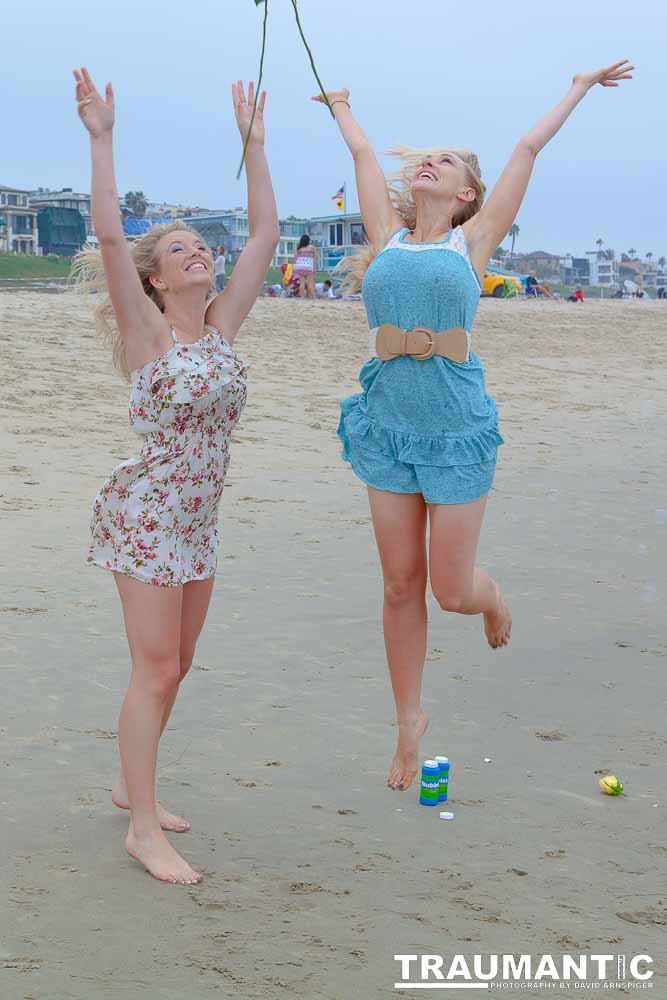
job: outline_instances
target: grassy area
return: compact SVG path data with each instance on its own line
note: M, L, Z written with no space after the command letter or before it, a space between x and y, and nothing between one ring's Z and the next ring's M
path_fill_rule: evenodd
M69 276L71 263L70 258L52 257L43 257L28 255L0 254L0 278L64 278Z
M71 258L52 256L39 256L11 254L0 254L0 279L15 278L66 278L70 275ZM266 280L269 285L282 282L282 272L276 268L270 268L267 274ZM316 277L316 281L325 281L330 275L326 272L319 272ZM227 268L227 277L231 276L232 268L230 264Z

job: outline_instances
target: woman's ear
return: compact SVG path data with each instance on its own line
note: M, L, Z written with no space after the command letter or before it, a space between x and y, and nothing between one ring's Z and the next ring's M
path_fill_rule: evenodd
M459 199L467 203L471 203L475 200L477 193L474 188L470 187L471 188L466 188L459 192L457 196Z
M152 287L158 290L163 290L167 287L164 282L157 273L149 275L149 281Z

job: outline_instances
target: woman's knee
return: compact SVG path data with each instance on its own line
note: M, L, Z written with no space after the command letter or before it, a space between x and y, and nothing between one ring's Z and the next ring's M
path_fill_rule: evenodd
M178 658L171 655L152 654L154 655L144 655L134 661L133 681L155 696L166 699L172 695L180 681L180 664Z
M468 589L464 587L453 585L443 587L433 586L433 594L443 612L444 611L455 613L465 613L467 607L469 602L469 596Z
M384 579L384 595L385 603L391 607L401 607L417 600L423 600L426 588L426 577L422 572L417 571Z

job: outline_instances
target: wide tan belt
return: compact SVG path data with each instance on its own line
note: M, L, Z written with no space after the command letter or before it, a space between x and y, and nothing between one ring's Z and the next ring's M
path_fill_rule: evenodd
M375 335L375 355L385 362L399 356L408 355L418 360L426 360L438 355L459 363L466 362L468 355L468 336L464 328L452 328L438 333L424 327L420 327L406 331L390 324L383 324L377 328Z

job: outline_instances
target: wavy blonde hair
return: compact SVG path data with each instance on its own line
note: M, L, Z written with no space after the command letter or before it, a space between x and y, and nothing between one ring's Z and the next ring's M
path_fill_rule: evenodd
M482 180L478 158L473 151L466 149L451 149L427 150L398 144L388 151L388 155L395 156L402 161L402 166L389 177L387 183L390 197L395 209L403 220L405 227L411 230L416 226L416 206L412 193L412 184L417 170L428 156L437 158L447 153L454 153L465 164L467 184L476 192L474 200L464 203L451 219L452 228L462 224L479 212L482 206L486 189ZM381 233L375 244L368 244L354 254L344 257L334 269L342 278L342 287L351 292L359 291L365 274L372 261L383 248L391 233Z
M85 245L74 257L71 274L76 292L100 293L101 298L94 307L93 313L97 332L103 342L111 348L114 367L130 382L130 376L124 342L118 329L112 304L108 292L108 287L100 248L92 245ZM187 231L197 235L205 242L198 231L184 222L176 222L154 225L144 236L130 240L130 251L145 294L164 312L164 304L158 291L154 288L149 279L159 268L160 258L157 252L157 244L167 234L176 231ZM211 292L215 289L211 278Z

